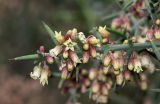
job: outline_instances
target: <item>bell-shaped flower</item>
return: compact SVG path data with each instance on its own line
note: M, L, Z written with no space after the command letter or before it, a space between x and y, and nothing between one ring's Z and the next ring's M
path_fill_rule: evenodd
M56 57L59 53L60 54L62 50L62 46L58 45L57 46L50 50L49 49L49 53L52 57Z
M30 73L30 77L35 80L39 78L41 74L41 70L42 70L40 66L35 66L33 70L34 71Z
M46 65L45 65L42 70L40 79L40 83L44 86L46 83L48 86L48 78L51 74L51 71L50 71L48 66Z

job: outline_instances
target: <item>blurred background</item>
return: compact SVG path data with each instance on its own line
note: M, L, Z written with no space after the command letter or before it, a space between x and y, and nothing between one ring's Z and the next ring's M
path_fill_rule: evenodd
M27 61L8 61L8 59L27 54L34 53L36 52L40 45L44 45L46 48L46 50L53 47L52 42L49 36L43 26L41 22L42 21L46 22L53 30L62 31L63 34L69 29L76 28L80 31L84 31L87 34L90 29L95 26L104 25L104 24L109 26L110 20L105 20L106 16L112 13L119 12L119 7L116 2L116 0L56 0L0 0L0 45L1 49L0 50L0 104L63 104L67 101L68 95L61 95L61 93L57 87L58 83L58 79L53 79L49 80L49 85L44 87L37 81L32 80L29 76L30 73L33 69L33 62L31 61L25 62ZM119 96L114 94L115 99L111 97L114 101L110 104L135 104L135 100L139 101L141 100L135 99L130 99L122 97L117 97ZM81 101L82 99L82 104L94 104L89 100L87 95L83 95ZM136 93L135 96L139 95L141 93ZM56 71L57 69L52 68Z

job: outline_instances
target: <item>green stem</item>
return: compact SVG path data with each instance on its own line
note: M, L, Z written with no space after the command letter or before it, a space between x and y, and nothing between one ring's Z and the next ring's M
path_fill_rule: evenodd
M129 50L131 47L129 46L131 45L125 44L118 44L114 45L110 45L109 48L107 45L105 49L105 45L102 50L103 51L105 52L105 50L113 51L124 50ZM146 48L151 48L152 46L150 42L145 42L147 43L134 43L133 46L132 45L133 48L131 49L135 50L133 51L142 50ZM154 42L156 46L160 46L160 42Z

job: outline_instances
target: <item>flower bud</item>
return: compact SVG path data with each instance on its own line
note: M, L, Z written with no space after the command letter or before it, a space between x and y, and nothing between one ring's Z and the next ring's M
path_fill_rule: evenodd
M154 32L151 28L151 30L148 30L146 34L147 39L150 41L152 41L154 38Z
M123 74L126 81L127 80L131 80L131 76L129 71L127 70L125 70Z
M71 39L75 39L75 38L77 34L77 30L78 29L74 28L73 27L71 35Z
M120 74L120 70L115 70L113 71L115 75L119 75Z
M104 65L103 69L103 73L106 74L107 74L110 68L110 66L105 67Z
M102 86L101 90L103 95L107 96L108 94L108 87L106 85L102 85Z
M41 73L41 69L42 70L40 66L35 66L33 70L34 71L30 73L30 77L35 80L39 78Z
M90 47L90 53L93 58L95 58L97 55L96 51L96 47Z
M106 26L102 27L103 26L99 26L98 31L101 35L103 38L107 38L108 37L110 33L106 30Z
M92 68L91 70L90 68L89 75L89 79L92 80L96 78L97 74L98 74L96 69Z
M79 58L75 52L71 51L70 50L69 55L70 57L73 62L74 62L75 66L76 66L77 63L81 63L81 62Z
M72 71L74 67L73 63L69 58L67 61L67 67L68 71Z
M88 39L89 44L93 45L97 45L99 42L99 40L94 36L89 36Z
M124 75L120 74L116 76L116 84L118 85L122 85L123 81L123 76Z
M103 65L107 67L110 63L111 62L111 58L110 55L106 54L108 55L105 55L103 61Z
M119 70L120 68L118 59L113 58L112 61L112 63L114 70Z
M84 52L82 58L83 63L87 63L89 60L89 52Z
M122 24L122 20L120 18L116 18L112 21L111 26L111 28L115 29L120 28Z
M55 57L61 53L62 49L63 48L59 45L58 45L53 48L54 49L49 50L49 54L53 57Z
M109 38L103 38L102 41L102 43L108 43L109 42Z
M68 72L66 67L63 67L62 70L61 75L61 79L65 79L64 80L68 78Z
M86 50L90 49L89 48L89 44L88 43L84 43L83 45L83 49Z
M134 66L133 60L131 58L128 62L128 68L131 72L133 70Z
M156 25L160 25L160 19L157 19L156 21Z
M78 34L78 38L83 44L85 42L86 38L83 32L79 32Z
M155 30L155 31L154 35L156 39L160 39L160 29L159 29Z
M63 53L63 58L66 59L68 58L69 54L70 53L66 50L64 50Z
M90 84L90 80L87 78L85 78L83 82L85 86L89 86Z
M44 53L45 49L44 50L44 46L40 46L39 51L39 52Z
M94 93L98 93L100 89L100 86L98 82L97 81L93 83L92 88L92 92Z
M46 61L47 59L48 64L53 64L54 60L54 58L50 56L46 56Z

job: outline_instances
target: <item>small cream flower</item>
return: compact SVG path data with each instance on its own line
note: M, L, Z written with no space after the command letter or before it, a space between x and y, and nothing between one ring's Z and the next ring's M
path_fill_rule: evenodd
M48 86L48 78L51 74L48 66L46 64L42 70L40 80L40 84L42 84L44 86L46 83Z
M41 67L39 66L35 66L33 70L34 71L30 73L30 77L35 80L39 78L41 73Z
M66 46L66 50L70 50L74 51L74 46L78 44L74 42L69 38L70 39L66 40L63 44Z

